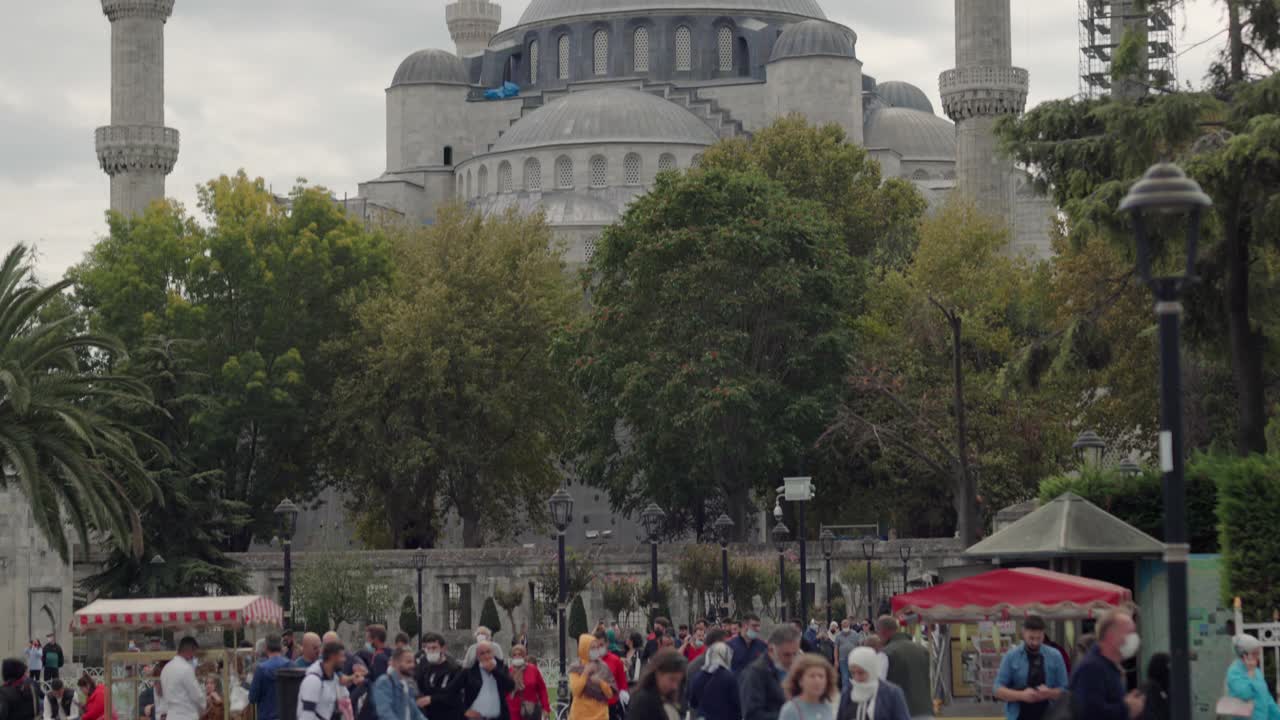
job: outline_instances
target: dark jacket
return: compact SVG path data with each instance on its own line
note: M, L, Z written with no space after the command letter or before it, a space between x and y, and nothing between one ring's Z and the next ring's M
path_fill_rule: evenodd
M738 676L741 709L743 720L777 720L780 711L786 700L779 677L769 655L765 654L748 665Z
M768 647L765 642L757 638L748 644L741 634L731 639L728 643L729 647L733 651L731 669L736 674L763 655L767 654Z
M478 663L470 668L464 669L456 675L451 685L452 690L461 696L460 710L464 711L472 705L480 694L483 684L483 671ZM515 685L503 661L496 661L496 665L492 673L496 682L500 700L500 720L511 720L509 706L505 698L514 690Z
M908 709L903 691L896 685L891 682L882 680L877 691L873 716L871 720L910 720L911 716ZM841 695L840 705L837 715L837 720L856 720L857 714L857 708L848 691L843 691Z
M662 697L655 691L644 689L639 689L631 697L631 701L627 709L626 715L629 720L668 720Z
M366 696L364 704L359 706L358 720L376 720L377 714L374 699L372 695L372 688L381 677L387 673L390 659L390 649L385 647L374 652L364 648L356 653L356 657L365 664L369 671L365 682L358 693L350 692L354 704L360 695Z
M0 687L0 720L36 720L36 697L32 686L24 681L19 684Z
M690 687L690 705L696 716L708 720L741 720L742 716L738 681L729 669L723 668L713 674L701 670L694 675Z
M249 702L257 706L257 716L259 720L277 720L280 716L278 705L276 682L276 674L279 669L290 665L290 661L283 656L279 655L262 662L256 669L251 682L249 693Z
M927 648L912 641L910 637L904 633L899 633L890 640L885 649L885 653L889 660L888 681L900 688L905 697L910 717L932 716L934 712L932 702L930 671L930 652Z
M1101 653L1096 644L1075 668L1070 683L1071 698L1075 717L1091 720L1128 720L1129 714L1125 699L1126 691L1125 682L1120 668Z
M425 662L418 664L415 670L415 679L421 697L431 697L431 703L422 711L428 720L460 720L465 709L462 705L462 698L456 687L451 687L454 680L461 672L460 666L450 658L445 657L442 663L432 665Z

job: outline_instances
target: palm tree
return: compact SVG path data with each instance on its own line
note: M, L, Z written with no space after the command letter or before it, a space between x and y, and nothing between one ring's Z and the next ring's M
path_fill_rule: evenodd
M0 265L0 489L15 489L27 498L37 527L64 560L68 560L70 530L87 546L91 530L105 533L122 547L141 553L141 526L135 507L151 498L156 491L138 451L138 445L156 445L142 431L120 420L126 409L150 405L146 386L134 379L87 370L90 362L123 356L123 348L114 339L80 333L80 317L67 309L62 294L69 280L41 288L34 279L28 247L20 244L11 250Z

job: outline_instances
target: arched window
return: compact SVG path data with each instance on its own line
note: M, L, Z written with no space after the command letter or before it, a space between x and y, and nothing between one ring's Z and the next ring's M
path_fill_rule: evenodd
M593 259L597 249L599 240L597 236L589 236L584 243L584 258L587 263L590 263Z
M608 75L608 58L609 44L607 31L602 29L595 32L593 36L593 74L599 76Z
M633 39L634 71L640 73L644 73L649 71L649 66L650 40L648 28L644 27L636 28Z
M443 164L446 166L453 166L453 148L450 146L444 146L442 156L443 154Z
M488 173L487 166L482 165L478 172L478 193L481 198L488 194Z
M558 42L558 72L557 77L562 80L567 80L569 76L570 46L570 37L566 34L560 36Z
M658 168L660 172L672 171L677 169L677 162L675 156L670 153L665 153L660 156Z
M571 189L574 185L574 170L572 160L567 156L562 155L556 161L556 187L560 189Z
M590 186L594 188L602 188L607 185L608 175L608 163L605 157L601 155L596 155L591 158L590 163Z
M675 34L675 71L686 72L692 70L692 37L690 27L682 25L677 28Z
M542 189L542 177L540 161L536 158L530 158L525 162L524 169L524 186L526 191L535 192L540 192Z
M513 178L512 167L508 161L503 161L500 165L498 171L498 192L506 194L513 192Z
M539 42L535 39L530 42L528 49L529 67L529 84L536 85L538 81L539 67Z
M468 200L473 197L472 192L473 187L472 182L472 173L470 169L468 169L466 177L466 197Z
M918 169L913 173L912 178L914 180L925 180L929 179L930 175L926 170L922 169Z
M629 153L624 160L624 180L626 185L633 186L641 184L641 175L642 161L640 155L635 153Z
M723 73L728 73L734 71L734 35L732 29L726 26L721 26L717 32L717 44L719 71Z

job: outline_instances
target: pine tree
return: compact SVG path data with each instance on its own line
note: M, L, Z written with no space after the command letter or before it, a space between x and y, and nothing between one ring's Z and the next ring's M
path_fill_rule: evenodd
M589 631L586 609L581 595L577 595L572 604L568 621L568 631L570 639L575 640Z
M495 637L502 629L502 625L494 597L490 597L485 600L480 617L480 625L489 629Z
M399 618L399 626L401 631L412 637L421 635L421 621L418 615L416 605L413 598L406 596L403 601Z

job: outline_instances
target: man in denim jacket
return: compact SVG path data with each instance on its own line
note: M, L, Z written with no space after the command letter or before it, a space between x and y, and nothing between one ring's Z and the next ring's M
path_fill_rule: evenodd
M418 689L413 678L415 663L412 651L407 646L395 651L391 658L388 671L378 678L373 687L373 702L378 720L426 720L418 707Z
M1006 703L1006 720L1042 720L1049 707L1064 694L1068 681L1065 661L1056 649L1044 644L1045 626L1044 620L1036 616L1028 616L1023 624L1023 643L1007 652L1002 660L995 684L995 697Z

